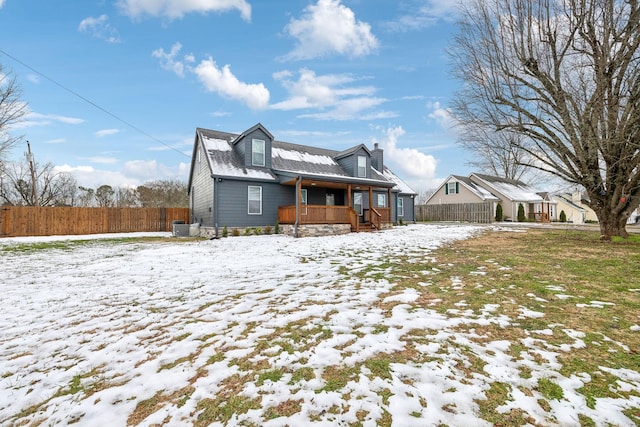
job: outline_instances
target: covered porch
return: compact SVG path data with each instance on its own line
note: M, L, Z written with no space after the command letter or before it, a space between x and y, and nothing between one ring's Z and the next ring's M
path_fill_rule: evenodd
M278 206L278 220L280 224L291 224L295 226L330 224L349 224L352 232L379 230L385 228L389 228L393 222L391 204L393 200L391 186L385 183L359 183L341 182L321 180L308 177L297 177L282 184L295 186L295 205ZM321 200L320 194L325 194L325 199ZM315 197L309 196L312 191ZM324 204L318 203L324 200Z

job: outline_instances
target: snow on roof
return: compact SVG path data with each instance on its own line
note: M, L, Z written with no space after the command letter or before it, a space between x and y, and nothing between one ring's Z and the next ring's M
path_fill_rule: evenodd
M247 178L265 180L276 180L275 176L267 170L255 168L239 167L229 162L219 161L214 157L211 157L211 163L212 169L215 173L216 176L228 177Z
M487 176L486 175L472 174L482 180L495 190L513 201L536 202L543 201L543 198L538 194L536 190L519 181Z
M417 194L411 187L389 169L384 166L383 176L388 180L396 184L397 185L393 188L399 190L403 194Z
M202 134L202 141L206 150L211 151L211 150L216 151L231 151L231 147L227 141L222 139L212 138Z
M309 163L324 165L332 165L336 164L335 160L331 157L327 155L323 155L313 154L296 150L290 150L281 148L273 147L272 150L272 156L281 158L287 160Z

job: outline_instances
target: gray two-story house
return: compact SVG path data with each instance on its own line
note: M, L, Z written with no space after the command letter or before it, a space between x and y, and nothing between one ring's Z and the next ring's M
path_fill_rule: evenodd
M282 232L298 236L305 235L332 234L388 228L395 222L414 222L414 202L416 193L384 164L383 150L376 146L371 150L361 144L343 152L277 141L261 123L239 134L197 128L195 138L189 181L191 223L199 223L204 235L219 236L223 228L257 228L274 227L277 222Z

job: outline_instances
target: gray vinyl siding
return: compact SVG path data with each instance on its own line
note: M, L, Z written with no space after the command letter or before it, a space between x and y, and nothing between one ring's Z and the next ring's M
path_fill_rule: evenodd
M254 130L256 131L250 133L242 140L236 143L235 146L237 151L244 160L244 165L247 167L252 167L252 140L257 139L265 141L265 168L270 169L272 166L271 157L272 159L272 142L268 135L259 129Z
M213 217L213 180L211 176L206 154L200 143L198 146L196 156L193 173L190 192L190 206L191 210L190 215L191 219L191 223L198 223L209 226L212 225Z
M396 196L403 199L403 207L404 215L401 217L396 217L397 220L402 219L403 222L415 222L415 199L409 195L403 194L399 194ZM395 208L397 211L397 197L396 202Z
M255 227L274 226L278 218L278 206L295 205L295 186L283 186L278 183L266 182L256 182L225 179L217 184L219 205L217 210L219 227ZM262 215L248 215L248 186L262 186Z
M364 149L360 149L351 154L347 156L337 160L338 164L349 174L354 177L358 177L358 165L357 160L358 156L365 156L367 164L366 167L366 174L365 178L371 178L371 173L370 169L371 165L371 160L368 154Z

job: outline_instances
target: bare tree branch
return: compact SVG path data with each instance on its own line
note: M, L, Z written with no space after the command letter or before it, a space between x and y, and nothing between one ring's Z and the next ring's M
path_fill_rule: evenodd
M513 148L525 152L525 161L528 165L584 187L589 195L591 206L598 216L603 237L607 239L614 235L626 236L625 224L628 216L640 203L640 55L640 8L637 0L472 0L464 2L462 23L451 53L455 71L465 85L456 95L453 107L454 115L470 128L495 129L498 134L519 135L510 139ZM492 149L497 138L484 140ZM508 159L516 163L523 159Z

